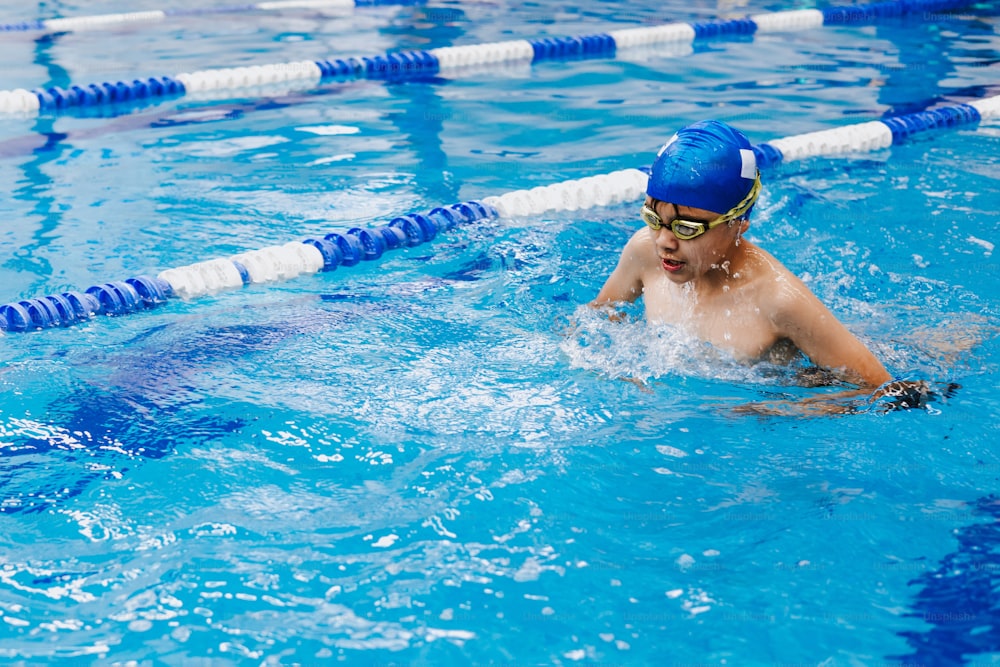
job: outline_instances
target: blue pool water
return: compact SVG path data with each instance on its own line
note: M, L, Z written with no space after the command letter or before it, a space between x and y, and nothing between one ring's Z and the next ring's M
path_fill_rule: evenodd
M995 121L925 134L883 152L791 163L769 171L749 234L797 273L897 376L927 380L939 394L924 410L886 411L878 404L845 416L751 416L740 411L747 403L794 401L831 390L797 386L794 369L741 365L674 332L637 321L612 324L585 311L638 222L634 204L458 227L432 242L349 268L164 305L126 317L98 317L79 326L0 335L0 656L8 664L266 664L979 665L1000 663L1000 398L998 254L1000 127ZM997 94L998 15L987 3L963 13L698 42L694 47L480 71L461 78L394 84L364 81L214 100L180 99L86 113L0 118L0 303L65 291L354 227L433 207L643 165L673 129L712 116L740 126L754 143ZM429 6L195 16L93 32L0 34L0 90L110 80L219 67L604 31L653 23L705 20L793 8L779 3L611 3L588 0L578 4L433 3ZM151 0L34 6L0 1L2 22L162 8Z

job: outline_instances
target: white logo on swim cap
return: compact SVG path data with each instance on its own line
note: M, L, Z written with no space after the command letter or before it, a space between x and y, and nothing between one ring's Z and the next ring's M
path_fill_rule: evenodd
M678 137L676 133L658 150L657 157L658 157L675 141L676 141Z
M755 156L752 150L744 149L740 149L740 152L742 163L740 175L744 178L749 179L755 179L757 169Z

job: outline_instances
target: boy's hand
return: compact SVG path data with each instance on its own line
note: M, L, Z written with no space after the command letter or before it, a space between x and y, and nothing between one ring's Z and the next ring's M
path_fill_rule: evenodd
M885 384L878 388L871 396L872 403L886 399L882 408L883 412L896 410L917 408L924 409L930 401L938 397L938 393L931 389L930 385L924 381L897 380ZM941 392L946 397L952 397L960 385L949 382Z

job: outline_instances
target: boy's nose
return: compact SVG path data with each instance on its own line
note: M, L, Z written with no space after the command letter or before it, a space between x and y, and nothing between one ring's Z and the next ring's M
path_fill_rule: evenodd
M663 225L657 232L656 242L658 246L668 249L676 249L679 245L678 241L679 241L669 226Z

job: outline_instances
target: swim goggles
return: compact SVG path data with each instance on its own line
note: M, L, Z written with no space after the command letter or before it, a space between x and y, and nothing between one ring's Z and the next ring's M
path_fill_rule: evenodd
M652 208L644 204L641 209L640 215L647 226L653 231L657 231L667 225L677 238L683 240L688 240L698 237L716 226L736 220L747 214L756 201L761 188L760 174L758 170L753 185L744 199L726 213L709 222L703 222L675 219L666 224Z

